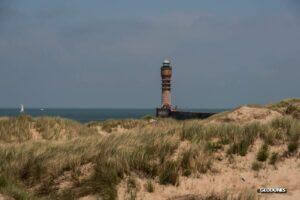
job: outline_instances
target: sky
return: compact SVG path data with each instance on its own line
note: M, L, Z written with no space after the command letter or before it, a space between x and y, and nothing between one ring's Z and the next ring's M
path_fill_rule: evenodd
M263 104L278 101L285 98L300 97L300 0L185 0L91 0L87 1L79 0L0 0L0 107L18 107L21 103L28 107L111 108L153 108L159 106L161 97L160 66L165 58L171 59L173 67L172 103L182 108L229 108L244 104Z

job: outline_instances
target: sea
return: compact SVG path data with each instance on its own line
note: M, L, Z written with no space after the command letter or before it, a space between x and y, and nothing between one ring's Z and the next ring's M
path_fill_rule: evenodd
M48 108L43 109L33 108L25 109L25 113L34 117L48 116L66 118L74 120L83 123L94 121L102 121L110 119L139 119L147 115L155 116L156 109L124 109L94 108L85 109L79 108ZM8 117L20 115L20 108L0 108L0 117L8 116ZM200 112L211 112L215 113L222 112L228 109L185 109L189 111Z

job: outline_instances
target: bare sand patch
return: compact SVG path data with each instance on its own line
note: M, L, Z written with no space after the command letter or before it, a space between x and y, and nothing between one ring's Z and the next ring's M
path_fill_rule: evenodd
M32 128L31 127L30 132L32 136L32 139L35 140L41 140L42 138L42 137L38 131L34 128Z
M263 167L260 171L253 171L251 168L252 162L256 160L256 155L264 141L257 140L246 156L234 156L233 160L231 160L226 156L224 152L220 152L221 159L214 163L215 172L210 172L205 174L188 177L181 176L179 179L179 186L167 185L160 185L157 179L152 180L155 189L153 193L149 193L144 186L148 182L146 178L135 177L140 189L136 192L136 200L150 200L154 199L159 200L168 200L166 199L182 200L197 199L196 196L206 196L210 194L222 194L226 191L233 195L237 195L244 191L251 191L256 192L257 188L268 187L279 187L286 188L289 192L286 194L261 194L257 195L262 199L279 200L289 199L288 200L300 200L300 163L299 156L284 159L274 166L264 162ZM129 198L125 180L118 187L118 197L120 200L124 200ZM286 147L282 145L280 146L270 147L270 152L278 151L280 148L281 152ZM185 149L190 145L185 142L179 146L179 149Z
M0 121L3 120L9 120L9 117L0 117Z
M259 107L255 107L243 106L241 107L236 109L224 115L217 117L210 122L228 122L241 123L239 124L258 122L265 124L273 120L274 119L282 116L282 114L276 111L267 108Z
M6 196L7 195L0 194L0 200L15 200L13 198Z

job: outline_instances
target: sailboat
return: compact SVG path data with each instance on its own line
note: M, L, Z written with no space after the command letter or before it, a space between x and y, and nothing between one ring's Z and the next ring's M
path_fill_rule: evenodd
M24 113L24 106L25 105L21 104L20 113Z

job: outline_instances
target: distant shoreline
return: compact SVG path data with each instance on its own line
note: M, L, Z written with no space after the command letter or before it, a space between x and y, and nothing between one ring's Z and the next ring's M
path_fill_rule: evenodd
M40 108L33 108L35 109L30 108L26 109L25 107L25 113L34 117L50 116L51 117L60 117L69 119L77 121L83 123L94 121L102 121L110 119L129 119L127 118L135 119L139 119L143 117L148 115L155 116L155 109L126 109L128 108L119 109L115 108L111 109L107 108L99 109L95 108L95 109L88 108L90 109L75 108L77 109L65 108L45 108L44 110L40 110ZM10 108L12 109L6 108L0 108L0 117L12 117L20 115L19 108ZM193 111L206 112L221 112L226 110L224 109L192 109Z

